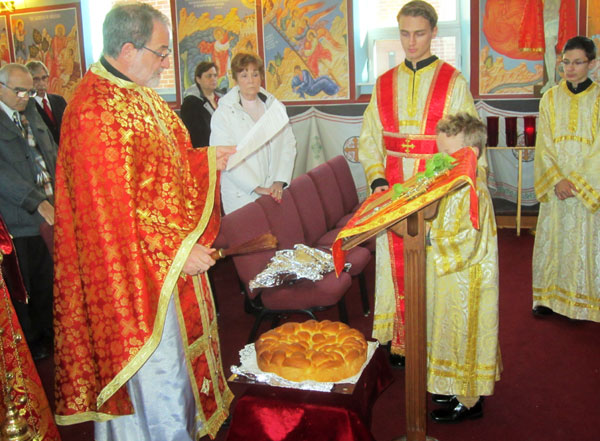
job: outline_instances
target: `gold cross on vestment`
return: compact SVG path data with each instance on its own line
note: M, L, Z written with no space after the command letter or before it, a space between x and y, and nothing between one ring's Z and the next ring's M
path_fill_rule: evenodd
M409 138L408 140L407 138L406 142L401 146L407 151L405 152L410 153L410 151L416 147Z

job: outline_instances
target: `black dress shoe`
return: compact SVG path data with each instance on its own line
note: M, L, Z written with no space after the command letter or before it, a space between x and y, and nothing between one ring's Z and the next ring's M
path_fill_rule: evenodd
M455 398L449 403L449 407L437 409L431 412L431 416L434 421L441 423L457 423L467 419L475 419L483 416L483 405L482 407L483 398L482 396L472 408L468 408L461 403Z
M450 395L432 394L432 401L437 404L443 405L447 405L448 404L453 400L455 396L454 395Z
M400 355L396 354L390 354L390 362L393 367L400 368L404 368L405 366L405 356Z
M538 316L538 317L551 315L553 313L552 309L549 308L544 306L538 305L533 308L532 312L534 316Z

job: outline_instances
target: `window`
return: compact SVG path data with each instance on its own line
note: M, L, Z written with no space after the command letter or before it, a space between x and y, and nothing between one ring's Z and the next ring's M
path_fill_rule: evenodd
M377 77L389 69L402 62L406 58L399 39L398 25L396 19L399 9L410 0L354 0L354 9L356 76L358 95L369 93ZM468 53L469 21L469 0L429 0L438 13L438 33L432 44L432 53L451 64L466 74L469 67ZM466 12L466 19L461 20L462 12ZM463 53L460 48L464 45L467 51ZM461 34L462 29L468 30ZM467 37L466 43L462 42Z
M87 67L98 60L102 52L103 41L102 34L102 28L105 16L110 10L119 0L81 0L82 16L82 27L84 34L84 41ZM166 101L175 101L176 97L175 92L175 83L174 56L170 55L170 68L163 71L160 82L156 90ZM146 0L146 2L151 4L170 18L171 17L170 0Z

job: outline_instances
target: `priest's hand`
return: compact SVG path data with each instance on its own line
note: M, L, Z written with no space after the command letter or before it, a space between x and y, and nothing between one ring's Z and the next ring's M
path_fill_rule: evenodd
M388 190L389 188L389 186L385 185L377 187L373 190L373 194L378 193L384 192Z
M39 213L49 225L54 225L54 207L46 200L44 200L38 205L37 210Z
M217 169L221 171L225 169L230 156L236 152L236 146L216 146L216 155Z
M558 182L555 186L555 193L559 200L563 200L574 196L574 192L577 192L575 185L566 178Z
M183 273L190 275L194 275L205 272L212 266L215 264L215 260L210 255L215 249L206 247L195 243L182 269Z

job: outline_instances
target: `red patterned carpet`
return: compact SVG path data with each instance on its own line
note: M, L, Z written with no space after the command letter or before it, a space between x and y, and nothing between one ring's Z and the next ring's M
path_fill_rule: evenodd
M494 441L498 440L529 441L554 441L558 440L593 441L598 439L598 423L600 419L600 405L597 398L600 390L600 323L572 321L556 315L541 319L534 318L531 313L531 260L533 237L527 234L517 237L513 230L499 230L500 258L500 339L504 368L501 381L497 384L495 395L485 400L483 418L452 425L441 425L428 420L427 433L441 441ZM234 269L230 261L223 261L215 267L213 276L220 308L221 343L226 372L231 364L238 364L238 352L244 345L254 318L243 311L243 301L236 281L231 275ZM394 370L395 381L380 397L373 409L372 433L377 441L389 441L404 434L404 370ZM356 280L347 296L348 311L351 325L370 335L373 315L366 318L362 315L358 285ZM63 441L91 441L93 437L92 424L60 428ZM37 365L51 401L52 379L52 361L45 360ZM319 318L337 319L337 310L320 313ZM369 266L367 276L368 287L373 287L373 265ZM246 386L234 384L231 388L238 397ZM217 440L226 440L226 428L220 431ZM264 323L261 333L268 326Z

